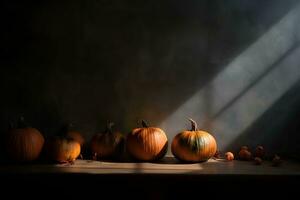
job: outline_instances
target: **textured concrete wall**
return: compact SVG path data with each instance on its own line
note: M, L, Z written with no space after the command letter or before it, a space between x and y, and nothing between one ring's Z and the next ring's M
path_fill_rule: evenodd
M209 123L213 107L205 105L203 109L192 105L181 113L179 117L171 119L173 114L202 89L201 98L209 105L216 98L211 95L224 97L224 94L233 93L243 95L242 91L228 87L232 82L224 80L226 90L214 90L208 87L232 62L262 37L294 8L298 1L292 0L285 1L275 0L260 1L256 0L235 0L228 2L214 0L198 1L158 1L96 0L86 1L82 0L40 1L2 1L1 12L1 52L0 85L1 92L0 105L0 129L2 133L6 131L9 122L22 114L30 124L38 128L46 135L55 134L64 122L72 122L89 138L94 133L103 129L107 120L115 121L117 127L125 133L136 126L138 120L145 119L152 125L161 126L166 130L170 140L178 130L187 128L186 116L199 120L200 127L213 131L218 140L223 144L224 137L230 138L231 144L221 145L224 149L231 145L232 149L244 142L254 145L256 141L245 132L242 140L233 143L240 135L235 134L231 135L214 129L213 123ZM280 97L287 98L281 103L268 107L262 114L275 108L298 108L300 103L291 100L298 98L298 87L293 87L290 83ZM239 79L252 73L250 69L255 68L258 76L271 66L267 66L270 57L266 54L257 61L240 70L239 74L229 79ZM227 131L239 125L244 127L240 134L246 131L242 120L225 120ZM266 121L264 115L256 116L261 124L253 127L269 127L274 118L270 117ZM280 33L269 42L275 42L286 35ZM290 119L277 122L283 127L288 126ZM298 113L296 109L289 109L292 117ZM279 81L277 76L271 80L277 82L286 81L284 77ZM277 53L277 60L288 55ZM260 88L258 95L270 88ZM190 116L190 109L200 112ZM292 150L285 144L282 148L286 151ZM248 84L254 84L255 79L251 79ZM264 48L264 52L268 51L268 43ZM290 87L294 89L286 95ZM261 128L263 136L266 129ZM291 135L295 137L299 139L296 133ZM255 125L256 119L250 122ZM228 111L229 115L235 112ZM247 113L247 109L241 112Z

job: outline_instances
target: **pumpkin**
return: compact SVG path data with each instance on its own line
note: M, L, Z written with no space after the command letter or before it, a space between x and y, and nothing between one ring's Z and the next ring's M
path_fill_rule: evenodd
M212 135L205 131L197 129L197 124L194 120L190 119L189 119L193 128L189 131L184 131L176 135L172 141L171 150L173 154L177 159L188 162L199 162L206 161L215 155L217 148L217 144L215 139Z
M66 128L66 135L67 137L72 139L76 141L80 144L81 148L84 145L85 141L84 137L83 136L79 131L75 130L73 125L71 122Z
M22 116L19 120L18 126L17 128L11 127L11 128L8 133L6 140L6 150L9 158L13 161L20 162L24 162L33 161L39 158L40 155L44 144L44 138L42 134L35 128L30 127L25 124L24 119Z
M99 158L115 158L121 155L122 152L124 147L124 139L123 135L119 132L111 130L114 125L114 123L110 122L108 122L105 131L101 133L96 134L92 137L91 144L91 150L94 156L93 159L95 160Z
M231 152L226 152L225 154L225 158L227 161L231 161L234 160L234 154Z
M162 129L155 127L149 127L146 122L142 119L142 127L140 128L135 128L128 134L126 142L126 147L129 154L134 158L138 160L145 161L152 161L161 159L166 154L168 145L168 141L167 137L165 133Z
M242 146L238 154L240 159L243 160L250 160L252 157L252 155L250 151L249 151L247 146Z
M256 157L263 158L265 154L265 152L263 146L257 146L255 150L254 155Z
M73 139L63 136L58 136L50 139L46 141L45 148L46 153L48 157L51 161L54 161L60 163L73 163L80 154L81 150L81 147L79 143Z

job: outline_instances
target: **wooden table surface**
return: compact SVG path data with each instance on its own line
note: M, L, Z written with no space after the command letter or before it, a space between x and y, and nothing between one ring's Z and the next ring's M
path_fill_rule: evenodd
M73 165L67 164L48 164L14 165L4 165L0 166L0 174L19 173L27 173L37 174L41 173L45 174L58 173L93 174L166 174L170 174L174 175L178 174L193 175L300 175L300 162L284 161L281 166L276 167L272 166L271 162L266 161L261 165L256 165L252 162L244 161L236 161L229 162L222 160L217 160L211 159L207 162L190 164L181 163L172 157L166 157L161 161L156 163L146 162L135 163L131 162L109 162L86 160L76 160Z
M258 166L246 161L237 161L227 162L223 160L216 160L212 159L207 162L202 163L186 164L181 163L172 157L166 157L162 161L155 163L139 162L141 163L125 162L108 162L85 160L77 160L73 165L65 164L36 164L18 165L6 164L0 165L0 191L2 195L17 196L21 194L23 198L27 198L32 199L33 196L31 192L33 189L41 194L53 199L59 198L78 199L93 199L95 195L99 197L108 196L110 200L112 196L118 199L177 199L181 196L191 197L201 190L216 196L224 197L224 194L230 191L230 195L235 195L238 191L256 198L258 193L265 193L269 199L271 193L277 197L279 193L284 196L298 191L300 168L300 162L284 161L280 167L273 167L270 162L265 161L262 165ZM41 199L39 195L36 195L37 199ZM252 188L256 188L254 193Z

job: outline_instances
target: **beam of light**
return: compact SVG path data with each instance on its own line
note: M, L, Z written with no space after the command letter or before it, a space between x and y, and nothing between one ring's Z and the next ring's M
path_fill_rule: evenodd
M293 9L267 32L237 57L228 65L210 82L189 99L167 118L161 123L161 127L167 131L170 140L187 125L187 117L193 118L200 123L198 127L211 131L217 139L220 149L224 148L233 140L241 134L243 130L256 120L262 114L300 78L300 70L299 66L300 60L300 50L296 48L291 52L289 52L299 40L300 4ZM282 57L285 58L279 62Z
M219 115L214 119L213 126L211 130L213 133L217 133L219 147L224 148L237 137L267 110L290 88L300 79L300 47L298 47L262 79L243 95L238 99L231 106L227 108ZM263 133L254 133L259 135L260 138Z

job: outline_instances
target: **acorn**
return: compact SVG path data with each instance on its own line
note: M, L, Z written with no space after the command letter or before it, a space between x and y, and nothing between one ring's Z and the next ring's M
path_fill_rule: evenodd
M256 165L261 165L263 161L260 157L256 157L255 156L254 161Z
M231 161L234 160L234 154L231 152L226 152L225 154L225 158L227 161Z
M277 155L275 154L272 160L272 166L279 166L282 162L281 158Z
M255 157L263 158L265 154L265 150L264 150L263 146L260 145L256 147L254 154Z
M240 159L243 160L251 160L252 156L251 152L249 151L247 146L242 146L238 154Z

